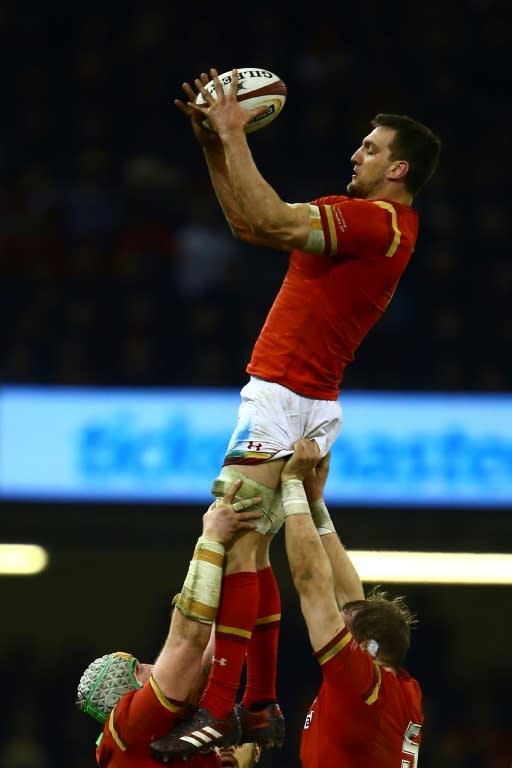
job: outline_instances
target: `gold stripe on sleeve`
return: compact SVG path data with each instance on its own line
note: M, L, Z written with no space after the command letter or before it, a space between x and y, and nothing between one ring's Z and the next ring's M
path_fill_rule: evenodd
M114 718L115 706L111 713L109 719L109 730L115 743L123 752L127 750L127 746L123 743L118 734L115 728L114 722Z
M390 213L391 217L391 222L394 233L394 237L392 242L385 255L386 257L391 258L395 253L400 243L401 233L398 227L396 210L391 204L383 201L374 201L376 205Z
M162 705L168 710L174 713L180 712L183 708L181 705L174 704L167 699L161 690L156 682L153 677L150 677L150 684L157 698Z
M369 695L365 699L365 704L372 705L376 701L379 695L381 683L381 673L378 663L377 665L374 661L373 665L375 674L376 681L374 686Z
M331 647L323 654L317 658L318 661L321 666L324 664L340 652L352 639L352 636L348 631L338 642Z
M336 254L337 248L337 237L332 208L333 207L329 205L325 205L324 209L328 225L331 243L330 255L332 256Z

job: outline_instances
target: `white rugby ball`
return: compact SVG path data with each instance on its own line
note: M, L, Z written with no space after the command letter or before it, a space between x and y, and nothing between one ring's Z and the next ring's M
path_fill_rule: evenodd
M237 92L237 99L244 108L251 110L264 104L267 106L267 110L250 121L246 127L246 133L251 133L261 129L273 121L281 112L286 102L287 94L287 87L279 76L265 69L256 67L237 68L239 77ZM229 90L232 79L232 72L228 71L218 76L225 93ZM212 79L203 87L216 99L214 83ZM205 106L205 100L199 92L194 103ZM205 119L202 124L210 130L215 130L209 120Z

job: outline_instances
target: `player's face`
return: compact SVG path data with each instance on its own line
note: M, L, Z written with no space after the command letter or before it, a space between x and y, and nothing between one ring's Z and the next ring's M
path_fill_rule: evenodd
M216 751L220 757L222 768L251 768L259 761L261 750L260 745L253 743L248 743L235 747L216 748Z
M361 145L351 157L351 161L354 165L354 171L350 182L347 187L348 195L367 199L378 196L380 191L387 181L387 175L392 165L390 158L390 147L396 132L390 128L378 126L367 136L363 140Z

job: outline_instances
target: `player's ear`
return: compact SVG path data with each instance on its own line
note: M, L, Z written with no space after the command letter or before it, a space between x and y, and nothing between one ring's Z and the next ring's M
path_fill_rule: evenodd
M409 169L409 163L403 160L399 160L392 163L390 170L388 175L390 179L397 180L403 179L406 175Z

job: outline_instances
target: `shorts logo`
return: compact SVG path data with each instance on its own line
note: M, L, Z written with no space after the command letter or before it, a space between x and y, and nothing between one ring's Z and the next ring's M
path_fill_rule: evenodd
M260 443L254 443L253 441L249 441L248 444L248 450L253 450L253 449L257 451L261 450L262 446L262 444Z
M311 725L314 712L314 710L310 710L305 720L304 727L304 729L308 729Z

